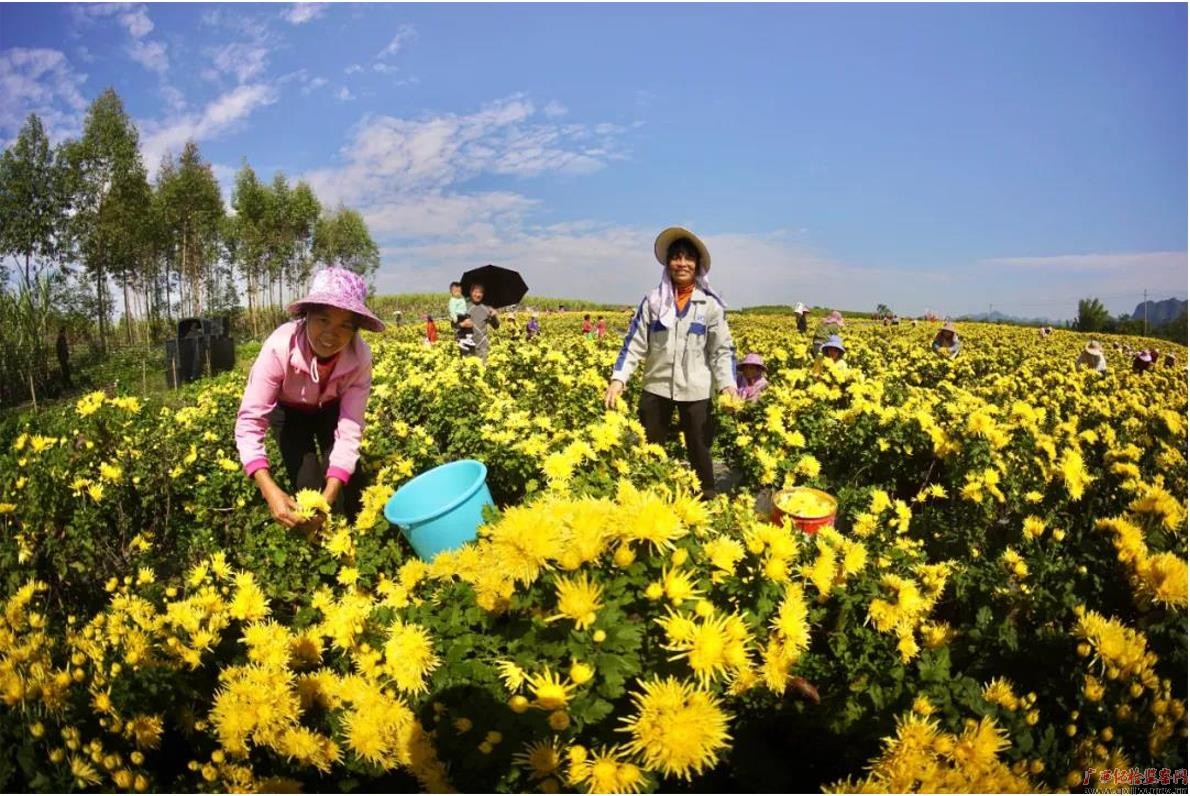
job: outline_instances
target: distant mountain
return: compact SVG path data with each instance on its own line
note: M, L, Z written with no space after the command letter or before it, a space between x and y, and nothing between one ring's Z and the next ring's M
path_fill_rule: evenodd
M1044 318L1024 318L1005 314L995 310L990 313L983 313L960 316L957 320L962 320L995 323L1009 323L1036 326L1053 325L1060 325L1060 321Z
M1188 302L1174 298L1170 298L1159 302L1151 301L1139 303L1131 316L1134 320L1141 320L1145 318L1146 303L1148 306L1148 323L1152 326L1162 325L1174 320L1182 313L1186 311Z

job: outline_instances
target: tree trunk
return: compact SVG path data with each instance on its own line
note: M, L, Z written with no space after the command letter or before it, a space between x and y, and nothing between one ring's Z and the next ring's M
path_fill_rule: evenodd
M127 340L129 345L133 345L132 311L132 307L130 302L128 286L128 276L127 271L125 268L123 283L124 305L127 335Z

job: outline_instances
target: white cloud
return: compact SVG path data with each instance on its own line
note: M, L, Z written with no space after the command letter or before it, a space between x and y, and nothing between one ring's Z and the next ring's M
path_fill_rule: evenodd
M1187 267L1187 252L1159 251L1152 252L1072 254L1062 255L998 258L982 260L981 264L989 268L1007 267L1041 271L1077 272L1094 271L1118 271L1131 272L1155 270L1177 270L1185 274Z
M398 29L396 33L387 46L377 54L377 58L382 59L392 55L396 55L406 44L416 38L416 30L412 25L406 24L402 24Z
M124 3L98 3L75 5L71 7L71 12L76 23L85 23L93 19L115 17L133 39L140 39L147 35L154 29L154 25L149 18L146 6L142 4Z
M355 99L355 97L349 89L345 87L340 87L339 91L335 95L338 100L343 101L350 101Z
M358 64L353 64L344 69L345 74L354 74L363 71L363 67Z
M548 117L557 117L565 115L568 113L568 109L561 103L555 100L556 101L550 101L543 109L543 113Z
M97 3L93 4L79 4L71 6L71 17L76 25L83 26L93 24L100 19L112 19L125 28L131 40L124 50L133 61L162 76L170 68L166 45L159 41L150 41L145 38L155 27L149 16L147 7L143 4L123 3ZM85 47L80 47L79 57L86 62L93 58Z
M58 50L35 48L12 48L0 52L0 96L5 100L0 105L0 138L14 139L28 114L35 113L41 118L51 140L58 140L80 130L87 103L80 90L87 76L74 70L64 54Z
M223 74L234 74L238 82L245 83L263 71L267 63L269 47L261 43L234 42L209 51L216 70Z
M169 61L165 45L161 42L134 40L127 49L128 54L133 60L148 69L161 74L167 71L169 67Z
M160 87L161 94L173 113L180 113L185 110L187 104L184 93L171 84L163 83Z
M282 12L282 17L293 25L300 25L320 17L325 13L327 6L325 3L295 3Z
M301 89L303 94L308 94L328 84L328 80L321 77L316 77L306 82Z
M372 67L375 72L382 74L394 74L401 70L397 67L381 62L375 62Z
M214 99L199 113L189 114L159 123L143 122L139 125L142 131L142 151L147 168L154 169L167 151L176 155L188 139L199 141L214 138L232 129L257 109L276 101L277 94L274 88L265 84L246 84L238 87Z

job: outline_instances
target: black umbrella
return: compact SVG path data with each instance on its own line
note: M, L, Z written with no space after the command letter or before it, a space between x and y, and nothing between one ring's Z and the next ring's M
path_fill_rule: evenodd
M469 296L472 284L481 284L484 288L484 298L483 303L495 308L505 307L519 303L528 291L528 287L519 273L510 269L490 264L465 272L460 280L464 296Z

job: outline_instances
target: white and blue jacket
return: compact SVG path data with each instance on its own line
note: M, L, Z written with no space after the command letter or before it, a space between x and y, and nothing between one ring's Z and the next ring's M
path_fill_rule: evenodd
M673 329L665 328L652 314L647 296L638 306L613 369L612 379L626 383L640 363L644 359L643 390L675 401L696 401L709 399L714 392L735 386L736 374L735 348L722 305L696 286L683 313L677 314Z

